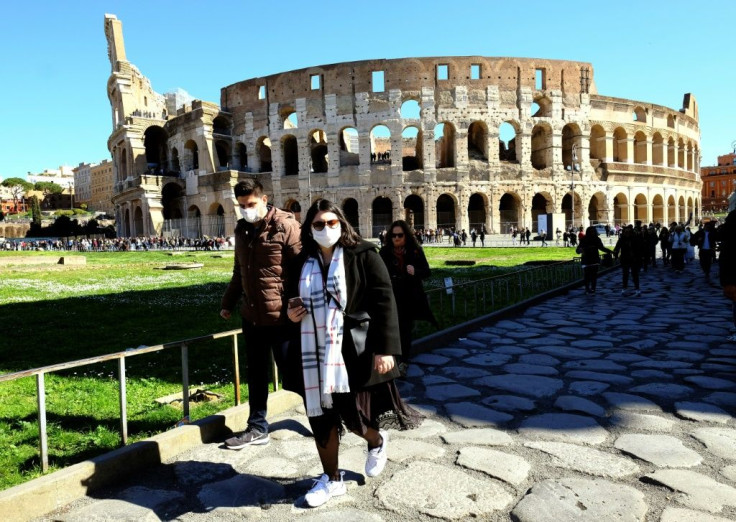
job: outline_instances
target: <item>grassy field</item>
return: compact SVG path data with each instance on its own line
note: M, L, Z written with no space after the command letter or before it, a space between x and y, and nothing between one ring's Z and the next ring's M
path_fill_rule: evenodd
M0 373L8 373L148 345L153 345L238 328L239 320L224 321L219 317L220 299L232 272L232 252L190 252L174 256L164 252L86 253L86 266L42 265L0 265ZM52 471L120 446L116 364L104 363L46 375L50 463ZM155 398L180 391L180 351L175 349L127 359L129 433L131 442L174 427L181 418L181 409L155 402ZM0 490L41 475L36 418L35 379L27 378L0 384ZM575 254L570 248L466 248L430 247L425 249L434 274L427 287L439 286L444 277L451 276L458 282L497 275L533 260L568 260ZM190 346L190 383L224 395L220 403L204 403L192 408L191 419L199 419L233 404L231 345L227 339ZM197 270L163 270L167 263L198 262L205 265ZM0 253L0 262L6 257L59 257L61 253ZM445 261L474 259L475 267L446 267Z

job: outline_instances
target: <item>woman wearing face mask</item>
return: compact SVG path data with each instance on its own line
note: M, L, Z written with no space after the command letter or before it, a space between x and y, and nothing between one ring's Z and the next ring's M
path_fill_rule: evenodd
M365 440L369 448L364 473L371 478L382 472L387 460L388 433L380 428L390 422L395 428L408 429L418 426L422 416L403 403L393 380L398 376L395 359L401 352L396 308L389 275L374 245L362 240L345 218L341 210L329 200L319 199L309 208L301 231L302 250L297 287L289 292L300 297L291 300L287 313L290 320L300 323L301 359L294 363L301 365L304 386L302 390L308 417L324 472L305 496L306 503L312 507L322 505L332 497L345 494L346 490L338 464L339 440L344 426ZM365 311L370 317L364 352L358 354L348 328L344 327L345 316Z

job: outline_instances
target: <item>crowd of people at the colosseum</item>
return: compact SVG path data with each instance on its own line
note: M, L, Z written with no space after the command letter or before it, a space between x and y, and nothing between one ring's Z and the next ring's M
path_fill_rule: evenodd
M221 236L215 237L203 237L195 238L151 236L147 237L99 238L68 238L8 240L0 244L0 250L13 251L66 251L89 252L110 252L175 250L216 251L233 248L233 239Z

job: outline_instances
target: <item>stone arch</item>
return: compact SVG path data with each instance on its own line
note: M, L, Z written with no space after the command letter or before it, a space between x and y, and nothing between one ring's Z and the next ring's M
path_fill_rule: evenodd
M646 123L647 119L646 117L646 113L645 109L640 106L636 106L632 112L632 120L638 123Z
M634 163L642 164L646 164L648 159L647 154L647 137L643 131L637 131L634 136Z
M436 125L434 132L437 164L436 168L454 168L456 155L455 150L456 135L455 126L451 123L444 121Z
M385 124L377 124L372 127L370 133L371 155L371 163L384 164L391 164L391 131Z
M132 235L136 236L140 236L144 235L144 222L142 209L140 206L136 206L134 212L134 218Z
M628 162L628 136L625 130L621 127L617 127L614 131L613 135L614 141L614 145L613 149L615 162Z
M532 128L531 143L531 159L532 167L537 170L541 170L552 166L552 129L547 123L539 123Z
M532 220L532 230L538 233L541 231L537 230L538 216L553 212L554 206L552 200L552 196L546 192L537 192L532 198L531 218ZM550 231L545 231L550 235Z
M675 197L672 195L670 195L667 200L668 215L668 219L671 223L677 221L677 207Z
M581 152L582 141L581 143L582 132L579 126L574 123L569 123L564 126L562 130L562 162L565 167L579 164ZM576 158L572 158L572 151L574 145L577 149Z
M452 194L444 193L437 198L436 205L437 226L443 228L454 228L457 226L456 213L456 207L457 203L455 198Z
M523 219L521 199L518 194L511 192L507 192L499 199L499 215L501 230L506 230L511 226L519 226L519 225Z
M675 144L674 138L669 136L668 143L667 166L672 168L676 167Z
M357 130L353 127L345 127L339 131L340 163L341 168L342 166L360 165L359 146L359 135Z
M664 200L662 195L656 194L652 199L652 222L655 223L665 224L664 221Z
M471 193L468 203L467 213L468 215L468 221L470 229L474 228L478 231L482 230L485 227L487 214L488 200L486 195L480 192Z
M246 171L248 167L248 157L247 148L245 144L239 141L237 145L237 149L239 160L239 170Z
M535 117L552 117L552 101L548 96L544 95L539 95L534 97L530 112L530 116Z
M294 175L298 175L299 171L299 164L298 143L296 137L290 134L287 134L281 138L281 145L283 157L283 164L282 175L287 176Z
M393 221L393 204L390 198L383 196L377 196L372 203L372 237L377 237L381 231L385 229L387 230Z
M685 148L683 139L678 137L677 147L678 151L677 156L677 167L683 169L685 168Z
M318 173L327 173L329 164L328 147L326 133L320 129L315 129L310 132L308 141L310 149L311 168L311 172Z
M678 218L679 222L684 222L686 219L686 209L684 196L680 196L678 200Z
M576 228L582 224L583 208L581 197L573 190L572 192L568 192L562 197L561 204L561 210L565 215L566 228L569 229L572 225Z
M176 182L166 183L162 189L161 195L162 213L164 219L178 219L182 218L182 211L185 193L183 188Z
M120 164L119 181L123 181L129 177L127 152L126 148L123 148L120 154Z
M425 207L423 199L418 194L412 194L407 196L403 203L405 220L416 230L425 228L425 221L424 217L425 213Z
M675 129L675 116L671 114L667 116L667 127Z
M601 192L597 192L591 196L588 205L588 219L590 224L603 223L608 223L605 194Z
M422 133L416 126L407 126L402 132L402 171L411 171L423 168L422 153Z
M468 158L471 159L486 161L488 160L488 128L485 122L481 121L473 121L468 128Z
M628 199L625 193L619 193L613 198L614 214L614 223L619 224L625 224L630 223L628 203Z
M259 172L272 172L272 157L271 155L272 151L270 138L266 136L262 136L257 140L256 147L256 152L259 162Z
M633 204L634 208L634 213L633 220L639 220L645 223L647 222L647 204L648 204L646 196L640 193L635 196Z
M199 169L198 145L195 141L190 139L185 143L184 147L186 150L185 166L185 170L195 170Z
M514 163L519 163L516 150L516 140L520 131L520 127L518 123L514 121L503 121L498 128L499 134L498 144L499 148L499 160Z
M653 136L652 143L652 165L665 166L666 164L665 162L666 156L664 140L660 132L655 132Z
M360 234L360 226L359 205L356 199L352 198L346 198L342 204L342 209L346 219L355 230Z
M402 119L420 119L420 106L418 100L412 97L408 97L402 104L400 110L400 114Z
M153 125L144 130L144 142L147 172L150 174L157 174L161 175L169 169L167 158L167 146L168 134L161 126Z
M181 169L180 164L178 148L174 147L171 150L171 163L170 167L171 171L175 173L179 173Z
M292 106L285 106L280 109L279 113L281 117L282 121L282 129L289 130L298 128L298 115Z
M230 143L225 140L219 139L215 141L215 147L217 163L216 170L228 170L231 158L231 147Z
M692 196L687 198L687 203L686 212L692 213L694 210L694 204ZM685 220L687 217L688 216L685 216Z
M192 204L187 210L187 219L183 226L179 226L180 235L187 237L200 237L203 235L202 230L202 213L198 206Z
M606 135L605 131L601 125L593 125L590 134L590 159L596 159L601 161L605 160L606 154Z
M686 164L685 168L689 171L693 171L693 147L692 143L689 139L687 142L686 151Z

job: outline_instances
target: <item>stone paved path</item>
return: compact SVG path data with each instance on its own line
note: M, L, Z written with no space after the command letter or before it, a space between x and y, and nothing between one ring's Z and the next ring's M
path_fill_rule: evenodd
M706 284L696 264L679 277L661 267L642 274L642 297L621 297L619 271L600 278L598 296L587 296L579 289L531 307L514 317L490 323L440 349L417 356L401 388L405 397L428 417L419 430L391 433L388 467L378 479L363 477L364 448L357 436L345 436L341 451L341 468L346 470L348 493L315 510L304 507L302 495L321 471L305 415L297 411L273 420L272 442L267 446L228 452L218 443L204 444L112 491L104 498L85 498L51 517L56 520L218 520L385 521L478 519L496 521L653 521L672 522L736 520L736 344L725 342L730 324L730 309L718 287Z

